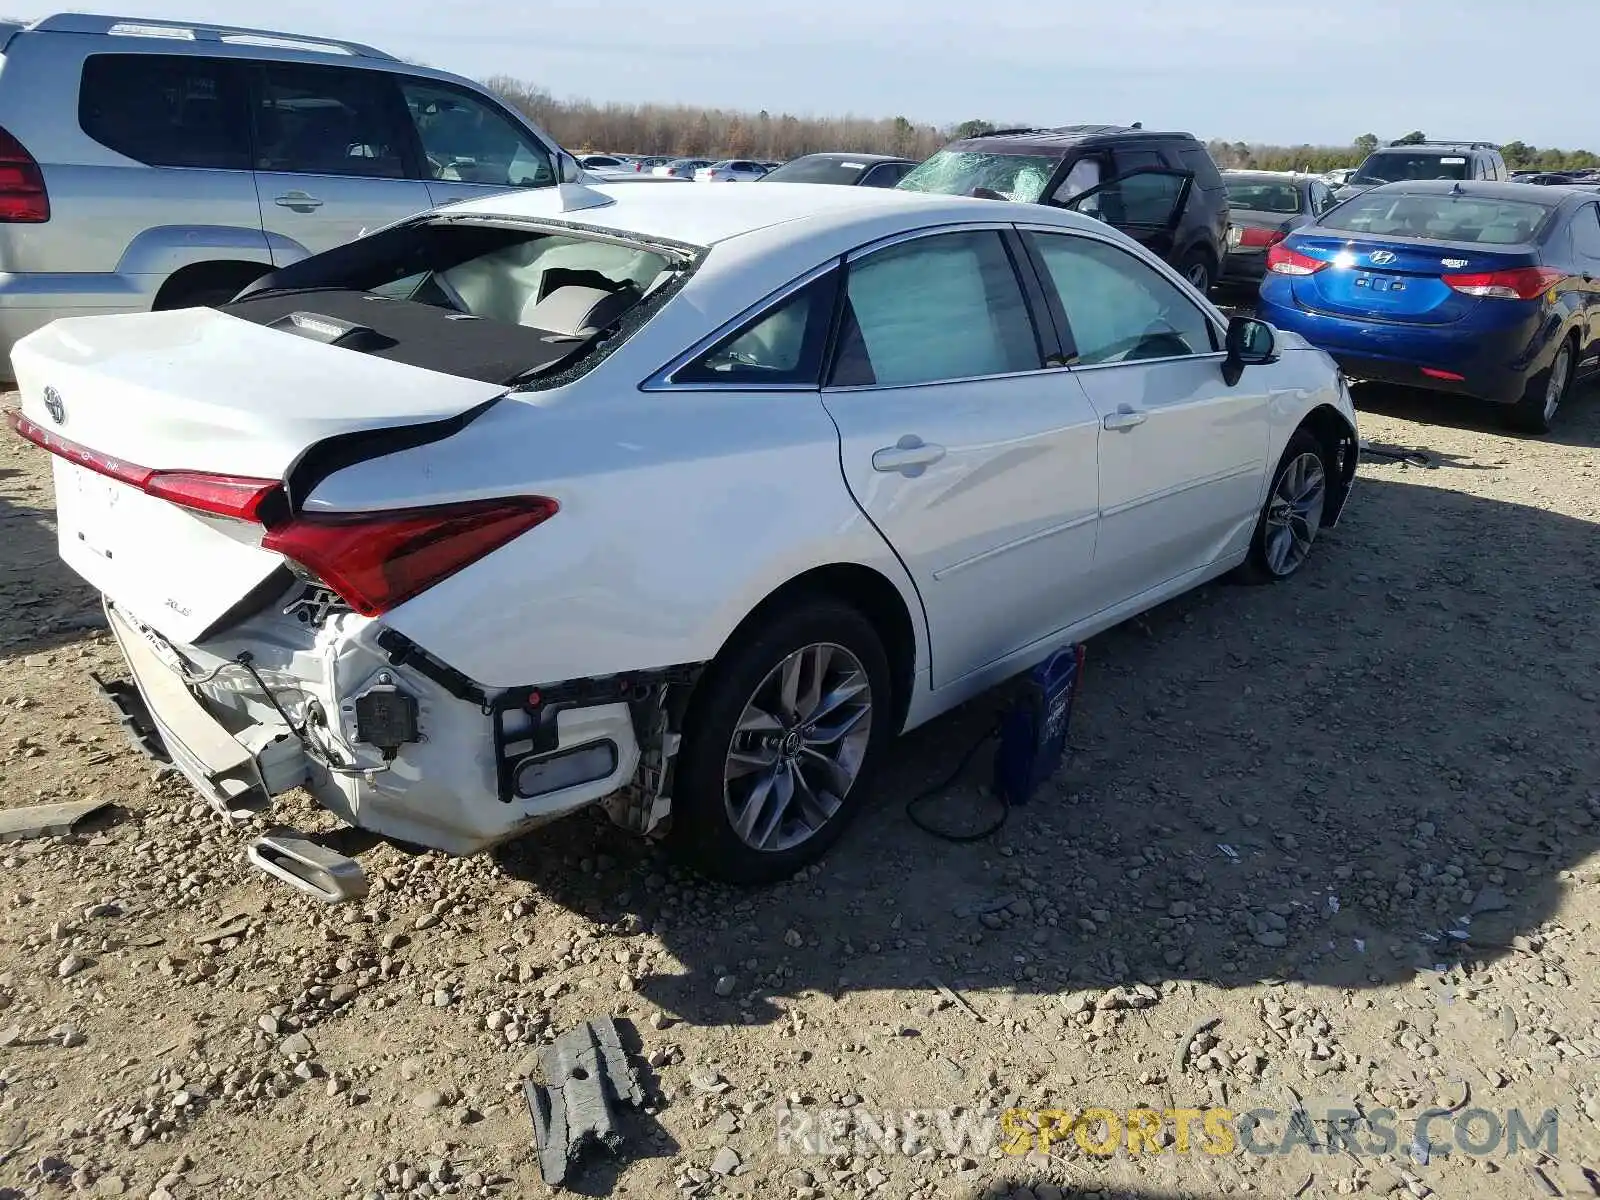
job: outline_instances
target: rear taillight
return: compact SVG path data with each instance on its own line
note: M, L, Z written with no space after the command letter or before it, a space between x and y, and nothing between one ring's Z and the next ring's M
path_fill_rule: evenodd
M1242 248L1263 248L1270 247L1281 241L1288 235L1283 231L1246 226L1241 228L1237 245Z
M449 577L555 515L558 503L544 497L516 497L379 513L333 514L302 514L279 528L268 531L261 545L286 557L332 589L358 613L375 617Z
M282 492L281 483L273 480L182 471L153 472L143 489L147 494L193 510L242 521L264 523L263 507Z
M1565 273L1552 267L1532 266L1491 272L1448 274L1441 277L1444 283L1459 293L1476 297L1527 300L1533 300L1565 279Z
M1274 273L1295 276L1308 276L1316 273L1330 265L1327 261L1307 256L1285 246L1279 241L1268 249L1266 262L1267 268Z
M553 516L560 506L545 497L513 497L375 513L303 514L291 518L280 481L182 470L154 470L100 453L48 431L15 409L6 418L18 435L67 461L189 510L264 526L263 548L281 554L324 583L360 614L375 617L447 578Z
M0 127L0 223L43 223L50 219L50 206L43 174L36 160L18 140Z
M263 519L263 506L282 491L280 482L273 480L177 470L158 470L140 466L93 450L46 430L15 409L7 413L7 421L18 435L68 461L158 498L198 512L255 523Z

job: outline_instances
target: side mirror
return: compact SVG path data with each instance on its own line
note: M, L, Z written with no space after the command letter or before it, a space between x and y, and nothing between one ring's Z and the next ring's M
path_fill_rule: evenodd
M1275 360L1275 333L1270 325L1254 318L1235 316L1229 320L1225 340L1226 357L1223 366L1224 377L1229 386L1236 385L1245 367L1264 365Z
M586 173L574 157L563 151L558 155L557 176L557 182L574 183L583 182Z

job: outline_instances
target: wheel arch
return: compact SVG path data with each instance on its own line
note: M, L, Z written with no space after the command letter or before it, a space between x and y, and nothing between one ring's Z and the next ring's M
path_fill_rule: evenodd
M894 730L898 732L904 725L914 690L918 664L920 604L914 614L900 588L880 571L858 563L836 563L810 568L769 592L731 631L723 643L724 649L778 610L814 598L832 598L856 608L869 621L880 638L889 664L893 689Z
M185 297L206 291L230 288L239 291L273 269L270 263L240 259L217 259L188 264L178 268L162 283L152 303L152 309L157 311L182 306Z
M1302 418L1295 432L1305 431L1311 434L1323 448L1330 475L1330 503L1325 507L1322 524L1329 529L1336 525L1353 484L1359 457L1359 432L1346 416L1332 405L1323 403L1315 407Z

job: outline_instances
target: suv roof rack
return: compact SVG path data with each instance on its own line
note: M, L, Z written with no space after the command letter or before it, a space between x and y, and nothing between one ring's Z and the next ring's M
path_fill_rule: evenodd
M1419 142L1409 142L1402 140L1398 140L1388 143L1389 148L1412 146L1443 147L1500 150L1499 145L1487 141L1463 139L1426 139Z
M293 33L217 24L80 13L59 13L36 21L25 27L29 31L158 38L176 41L211 42L315 53L344 55L398 62L394 56L370 46L340 39L308 37Z

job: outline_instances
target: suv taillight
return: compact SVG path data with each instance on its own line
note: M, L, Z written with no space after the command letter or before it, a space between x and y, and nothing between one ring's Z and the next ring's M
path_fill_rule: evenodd
M0 127L0 223L43 223L50 219L49 200L42 172L36 160L16 138Z

